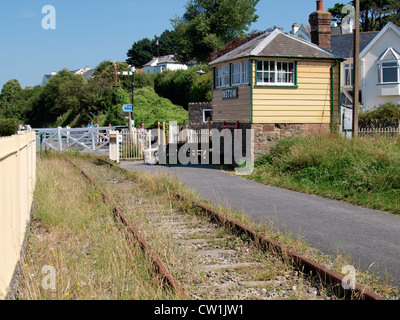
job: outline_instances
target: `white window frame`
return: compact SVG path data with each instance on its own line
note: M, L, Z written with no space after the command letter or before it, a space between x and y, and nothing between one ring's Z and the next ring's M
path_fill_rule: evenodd
M203 109L203 123L206 123L207 122L207 118L205 117L205 113L207 112L211 112L212 115L212 109ZM212 117L211 115L211 119L212 121Z
M354 82L353 81L353 73L354 67L353 63L348 63L344 65L344 78L345 76L344 83L345 87L353 87ZM346 77L346 73L348 74L348 78ZM349 80L349 83L346 82Z
M228 64L217 68L215 68L215 88L222 88L229 87L230 85L230 65Z
M231 65L231 85L234 86L248 85L249 83L249 61L244 61L246 62L241 62L235 63Z
M382 61L378 62L378 84L382 85L389 84L399 84L400 82L400 61L398 60L384 60L386 61ZM397 81L388 82L384 82L384 69L397 69ZM385 64L398 64L395 66L385 67Z
M296 63L293 61L283 61L261 60L256 61L256 81L257 85L274 86L296 86ZM292 81L280 81L279 77L286 74L287 79L290 79L290 75L292 75ZM282 64L286 64L286 70L279 70L279 66L282 67ZM271 80L272 81L264 81L266 78L266 73ZM262 70L259 69L259 63L263 64L262 65ZM292 71L290 71L289 65L293 66L292 67ZM261 75L261 77L258 76Z

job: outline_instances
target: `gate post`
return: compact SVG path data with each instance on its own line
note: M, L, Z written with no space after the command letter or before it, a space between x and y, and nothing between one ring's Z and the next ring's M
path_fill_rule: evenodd
M95 151L96 149L95 133L94 135L95 128L94 127L90 127L90 131L92 142L92 150Z
M114 161L118 163L120 162L119 143L119 132L115 130L110 132L109 152L109 157L111 161Z
M59 126L57 129L58 138L58 142L59 152L62 152L62 140L61 129L63 129Z

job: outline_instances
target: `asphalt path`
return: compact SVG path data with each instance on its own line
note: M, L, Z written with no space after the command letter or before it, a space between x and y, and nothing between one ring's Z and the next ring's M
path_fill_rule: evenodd
M327 254L333 254L342 253L350 256L354 266L370 270L384 278L388 274L394 286L400 286L400 216L352 205L342 202L265 185L223 172L210 166L192 165L154 166L137 162L121 162L121 166L128 169L158 173L166 172L172 175L176 175L186 186L195 191L203 198L215 204L220 204L246 214L252 218L254 222L272 224L276 230L302 236L314 247Z

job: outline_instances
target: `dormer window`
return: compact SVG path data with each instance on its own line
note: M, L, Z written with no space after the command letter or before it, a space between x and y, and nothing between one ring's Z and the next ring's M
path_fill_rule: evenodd
M381 57L378 61L378 84L400 83L400 55L397 51L392 48L388 48Z

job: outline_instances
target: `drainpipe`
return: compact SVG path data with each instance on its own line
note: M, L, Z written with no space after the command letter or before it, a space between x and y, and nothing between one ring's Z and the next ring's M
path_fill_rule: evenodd
M332 65L330 70L331 72L331 131L332 133L335 129L334 124L334 118L335 114L334 109L335 105L334 104L334 96L335 92L334 83L334 69L339 63L337 59L333 65ZM340 96L339 99L340 101Z
M364 59L361 60L362 76L362 104L364 112L366 111L366 60Z

